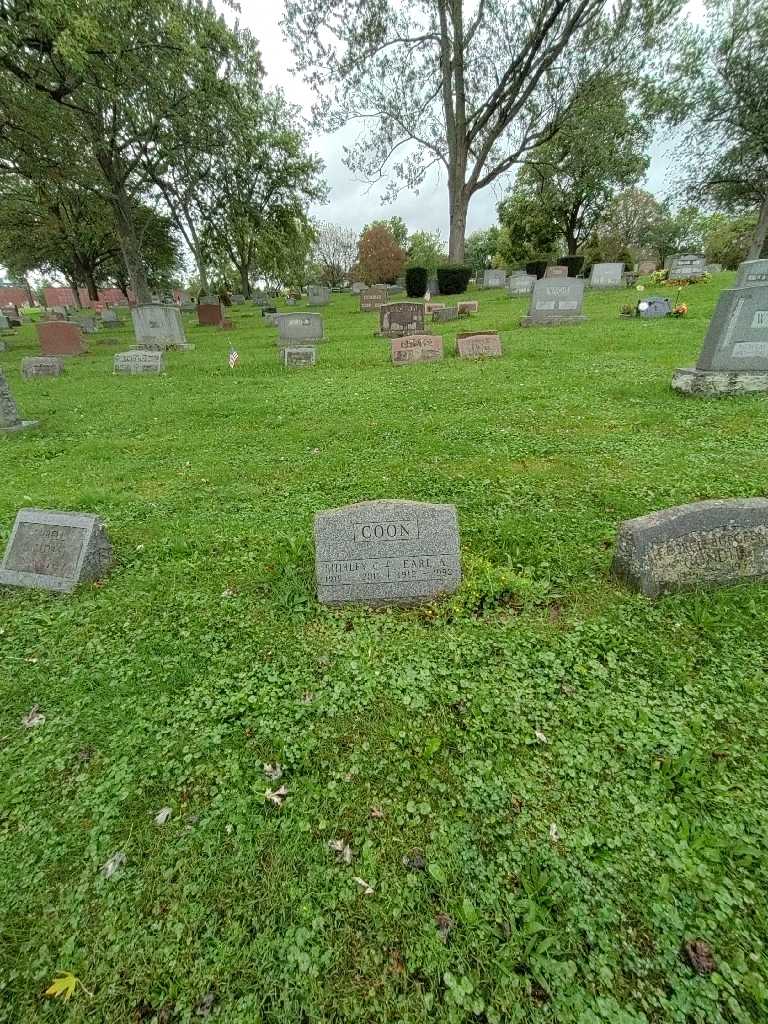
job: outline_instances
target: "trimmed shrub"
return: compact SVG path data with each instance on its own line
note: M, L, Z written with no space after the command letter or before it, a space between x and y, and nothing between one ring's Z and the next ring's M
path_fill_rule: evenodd
M536 276L539 279L543 278L549 261L545 259L539 259L528 262L525 267L527 274Z
M581 255L573 255L561 257L560 264L568 267L568 277L577 277L584 265L585 261L585 257Z
M405 273L405 286L408 297L415 298L420 298L424 296L427 290L428 272L427 268L421 267L409 267Z
M440 295L444 295L459 294L465 292L473 273L473 267L457 265L451 265L438 268L437 273L437 277Z

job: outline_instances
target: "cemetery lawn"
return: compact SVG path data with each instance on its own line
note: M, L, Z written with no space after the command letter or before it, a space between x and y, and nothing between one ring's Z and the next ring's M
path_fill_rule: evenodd
M474 363L452 358L454 337L467 323L442 324L447 359L438 364L395 368L353 296L333 296L315 370L279 369L271 329L250 306L233 310L236 332L186 325L197 351L170 355L164 377L112 377L111 360L131 342L129 329L101 330L87 357L69 360L63 378L23 382L19 361L37 350L32 326L21 328L0 360L24 417L43 420L40 431L0 439L0 543L5 544L18 507L94 512L103 517L118 558L109 578L67 597L5 589L0 595L0 1019L4 1022L186 1022L207 1018L233 1024L321 1022L545 1022L589 1024L764 1022L768 1017L768 680L768 587L750 586L648 601L614 582L608 571L619 521L701 498L768 495L767 399L684 400L669 389L673 369L694 364L717 296L733 274L687 289L688 318L648 322L619 320L618 305L639 297L630 291L587 293L584 326L521 329L527 299L483 291L471 328L502 331L504 358ZM448 602L415 610L326 609L314 601L311 529L315 511L380 496L457 504L465 583ZM43 996L58 971L72 972L81 982L68 1002ZM715 957L694 971L683 944L701 938ZM109 880L99 870L119 850L126 862ZM36 704L46 721L26 729L20 719ZM280 808L264 796L284 784L288 794ZM228 343L239 350L242 367L227 369ZM264 763L284 766L280 781L265 778ZM166 825L152 821L162 807L172 808Z

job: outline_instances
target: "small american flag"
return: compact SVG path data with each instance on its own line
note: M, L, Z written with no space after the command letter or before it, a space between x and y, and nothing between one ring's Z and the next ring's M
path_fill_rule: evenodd
M230 369L234 369L239 363L239 354L233 347L229 347L229 353L228 360Z

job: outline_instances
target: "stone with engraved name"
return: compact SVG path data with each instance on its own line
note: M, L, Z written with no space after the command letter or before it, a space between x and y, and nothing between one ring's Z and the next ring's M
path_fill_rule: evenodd
M676 591L768 579L768 500L761 498L709 500L667 509L620 523L612 572L633 588L650 597Z
M583 322L587 319L582 313L585 282L581 279L570 278L542 279L536 281L532 291L528 315L521 320L521 326L570 324Z
M133 375L150 374L159 374L165 371L164 355L163 351L145 350L141 349L115 354L113 361L113 373L118 374L129 374Z
M394 339L390 342L392 363L396 365L402 365L414 363L440 361L443 357L443 336L427 335L411 335L401 338Z
M277 323L279 334L279 342L323 341L324 336L323 318L319 313L294 312L285 314L278 314Z
M673 376L672 387L683 394L701 395L727 395L768 390L768 283L759 283L751 286L736 287L721 292L695 367L678 369Z
M500 336L495 332L475 332L473 333L461 333L457 335L457 355L461 358L468 359L490 357L502 357L502 350Z
M375 500L317 513L314 524L317 594L320 602L328 605L361 604L372 606L391 605L407 606L426 603L456 591L461 581L460 550L457 510L453 505L391 500Z
M26 357L22 359L21 368L21 375L23 379L27 380L39 377L56 377L62 375L64 370L64 361L62 357Z
M287 346L280 349L280 361L285 368L302 368L315 366L316 360L316 350L314 346Z
M0 568L0 584L69 593L81 582L101 579L112 565L113 552L102 522L97 516L36 509L21 509L17 515Z

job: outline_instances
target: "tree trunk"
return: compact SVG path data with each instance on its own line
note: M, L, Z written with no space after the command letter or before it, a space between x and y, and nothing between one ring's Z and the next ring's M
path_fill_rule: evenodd
M761 203L758 221L747 257L748 260L759 259L763 250L768 234L768 195L766 195Z
M115 214L116 228L127 273L134 292L135 300L139 305L151 303L152 294L148 284L146 274L141 255L141 248L133 219L130 197L126 189L124 176L120 173L122 168L116 167L109 153L97 155L98 162L109 186L109 200Z
M77 283L70 278L67 278L67 283L70 289L73 293L74 300L76 308L82 309L82 305L79 294L79 287Z
M91 268L84 268L84 279L88 292L89 298L96 303L99 299L98 290Z
M249 269L247 265L238 267L241 281L241 289L242 293L246 298L250 298L251 291L249 277Z
M469 198L462 183L458 188L449 188L450 198L450 223L449 246L449 262L455 264L463 264L465 253L465 240L466 224Z

